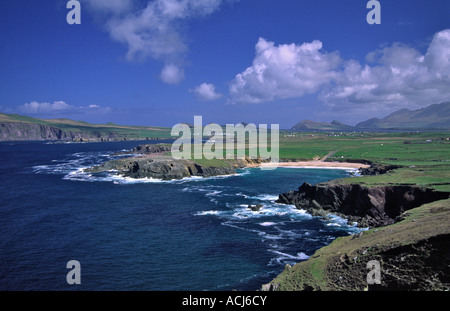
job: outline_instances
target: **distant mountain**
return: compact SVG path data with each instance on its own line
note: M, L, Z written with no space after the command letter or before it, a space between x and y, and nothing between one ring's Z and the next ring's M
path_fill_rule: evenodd
M124 126L111 123L105 124L93 124L82 121L75 121L68 119L54 119L48 120L40 119L14 114L0 114L0 141L37 140L72 141L104 141L127 140L140 140L160 138L170 138L170 129L166 128L139 126Z
M305 131L348 131L353 129L353 127L337 121L332 121L331 123L323 122L317 122L309 120L305 120L300 122L291 128L292 130Z
M436 104L420 109L416 110L402 109L395 112L382 119L374 118L367 120L356 125L357 128L380 129L450 129L450 102L445 102L447 103Z
M373 118L359 123L355 126L350 126L338 121L332 121L331 123L306 120L300 122L291 128L291 130L306 131L338 131L389 130L419 130L428 129L433 130L446 129L450 129L450 102L445 102L447 103L436 104L417 110L402 109L395 112L382 119L377 118Z

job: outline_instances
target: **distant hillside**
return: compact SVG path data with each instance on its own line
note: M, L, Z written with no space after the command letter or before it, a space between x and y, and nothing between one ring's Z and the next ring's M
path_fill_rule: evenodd
M122 126L111 123L105 124L93 124L82 121L75 121L68 119L55 119L47 120L34 118L13 114L0 114L0 141L35 140L51 140L74 141L104 141L127 140L170 138L170 129L166 128L139 126Z
M450 102L445 102L447 103L436 104L420 109L416 110L402 109L397 111L382 119L374 118L367 120L356 125L357 128L395 129L450 129Z
M340 122L334 121L330 123L324 122L317 122L306 120L300 122L291 128L291 130L306 131L359 131L370 130L374 131L379 130L419 130L430 129L428 130L450 129L450 102L445 102L447 103L436 104L417 110L402 109L395 112L382 119L374 118L359 123L355 126L350 126Z
M353 127L337 121L334 121L330 123L324 122L318 122L307 120L305 120L300 122L291 128L292 130L307 131L311 131L315 130L322 131L344 131L353 130Z

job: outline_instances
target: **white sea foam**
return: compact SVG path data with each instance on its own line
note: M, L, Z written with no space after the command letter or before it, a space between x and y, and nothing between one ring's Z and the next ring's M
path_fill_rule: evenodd
M302 252L297 253L297 255L292 255L275 250L269 249L268 251L279 255L284 258L286 258L298 260L305 260L310 258L311 257Z
M227 202L224 205L228 208L224 212L220 214L220 217L224 217L228 219L242 220L247 219L270 217L285 216L289 217L291 219L309 219L313 217L304 210L298 209L293 205L287 205L281 204L271 203L264 205L259 211L254 211L248 208L248 204L235 204Z
M278 223L272 222L263 222L258 224L264 227L273 226L277 224Z
M273 264L283 265L287 262L293 264L294 264L300 261L306 260L310 258L311 257L302 252L297 253L296 255L292 255L285 253L279 251L274 249L269 249L268 251L278 255L278 256L274 258L269 262L268 266L275 265Z
M63 179L65 180L82 181L94 182L92 181L105 182L112 182L115 184L127 184L150 183L178 183L195 182L207 180L228 178L234 176L240 176L250 173L246 171L235 174L215 176L205 178L201 176L192 176L177 180L166 180L154 178L141 178L137 179L111 173L117 173L117 171L110 171L105 177L105 173L97 174L93 175L84 173L83 170L90 167L103 163L106 159L127 157L132 156L132 154L122 155L116 155L112 156L113 152L77 152L67 156L65 159L57 160L58 159L52 160L52 164L48 165L40 165L32 167L33 171L38 174L64 174ZM217 192L210 195L218 194Z
M219 215L224 212L216 210L211 210L209 211L201 211L194 214L196 216L213 215Z
M328 226L332 226L341 227L341 224L337 223L329 223L325 224Z
M275 201L280 197L277 195L272 195L266 194L264 195L259 195L255 197L254 198L264 201Z
M206 196L215 196L222 193L224 191L213 190L213 191L206 194Z

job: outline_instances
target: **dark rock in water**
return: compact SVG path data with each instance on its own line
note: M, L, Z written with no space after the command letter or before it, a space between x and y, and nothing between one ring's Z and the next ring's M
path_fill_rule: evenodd
M377 227L392 224L401 219L401 215L404 211L435 201L449 198L449 193L435 191L431 189L414 186L393 186L365 187L358 184L319 184L313 186L305 182L298 190L280 194L277 203L294 204L297 208L307 210L311 215L322 216L330 212L346 218L352 221L356 221L360 227Z
M253 211L260 211L263 206L263 205L259 203L255 205L253 205L249 204L248 206L248 210L249 209Z

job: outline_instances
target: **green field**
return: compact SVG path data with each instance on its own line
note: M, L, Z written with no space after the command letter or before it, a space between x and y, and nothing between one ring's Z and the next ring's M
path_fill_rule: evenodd
M318 132L314 133L282 131L280 135L280 146L279 155L281 161L302 161L319 160L327 156L326 161L349 162L361 162L368 161L379 164L390 164L402 167L382 175L374 176L357 177L332 181L340 183L362 183L368 186L391 184L409 184L429 187L443 191L450 191L450 132L374 133L332 133ZM226 166L230 164L225 160L215 159L211 160L203 159L195 161L205 166ZM255 146L249 146L247 142L245 155L249 155L249 148L257 149ZM226 149L224 144L222 158L226 158ZM193 152L194 145L191 146ZM192 159L194 155L192 151Z
M444 191L450 191L450 132L391 133L344 133L340 134L332 133L287 133L281 133L280 146L280 159L286 159L307 160L320 159L328 154L333 153L327 161L349 161L367 160L375 163L399 165L403 167L383 175L366 177L358 177L335 181L340 182L364 183L368 185L391 184L414 184L427 186Z

